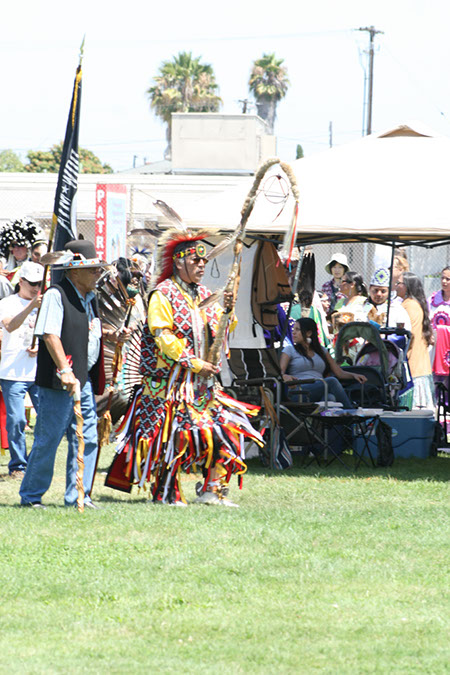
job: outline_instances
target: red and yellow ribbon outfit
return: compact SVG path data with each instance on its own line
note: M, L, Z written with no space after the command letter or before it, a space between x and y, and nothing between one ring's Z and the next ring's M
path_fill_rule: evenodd
M128 482L141 486L150 481L154 501L169 503L185 499L180 488L180 473L182 468L188 473L194 466L201 467L205 481L203 489L223 489L234 473L241 477L246 470L243 439L248 438L263 446L262 436L251 426L248 417L258 414L258 407L242 403L227 395L222 389L215 378L206 379L197 375L201 369L200 359L206 360L210 343L214 338L219 320L224 310L216 303L200 311L198 304L212 293L205 286L197 285L195 294L179 279L172 276L159 283L151 294L148 313L148 322L143 331L141 354L141 370L143 382L121 426L117 453L126 453L126 461L121 460ZM229 331L238 323L234 314L230 314Z

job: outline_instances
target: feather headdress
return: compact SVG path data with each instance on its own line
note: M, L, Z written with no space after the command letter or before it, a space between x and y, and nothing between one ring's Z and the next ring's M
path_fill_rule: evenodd
M158 240L154 275L153 275L151 284L152 288L173 275L173 260L174 252L177 246L185 242L192 242L201 241L217 234L212 230L202 230L194 231L186 229L185 231L175 228L170 228Z
M46 241L45 233L37 222L29 218L23 218L8 222L0 229L0 254L7 258L9 254L9 248L13 245L32 247L35 243Z

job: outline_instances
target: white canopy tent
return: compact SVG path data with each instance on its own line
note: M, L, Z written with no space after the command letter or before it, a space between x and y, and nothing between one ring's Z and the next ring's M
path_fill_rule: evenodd
M435 135L420 125L406 125L295 161L291 165L297 180L300 196L297 243L304 244L359 242L372 242L376 244L413 244L432 247L450 243L450 138ZM250 326L250 284L255 246L250 243L261 236L282 238L291 221L294 203L286 177L277 164L266 175L260 185L259 195L247 226L247 248L237 310L241 322L231 342L232 346L247 347L251 341L256 347L263 344L262 331ZM182 214L188 226L215 227L221 230L234 230L240 219L240 211L254 179L249 179L246 183L213 197L192 202ZM205 283L212 288L220 287L230 264L230 254L219 258L205 276Z
M298 241L304 243L363 241L437 245L450 242L450 138L433 135L417 126L405 125L384 133L375 135L292 162L300 193L300 203L298 227ZM283 200L283 192L288 192L288 184L279 166L274 166L261 183L259 195L247 227L247 234L284 234L292 216L293 199L291 195ZM250 178L248 184L226 191L221 195L191 203L183 217L189 226L211 226L226 230L234 229L239 221L241 208L248 190L253 182Z

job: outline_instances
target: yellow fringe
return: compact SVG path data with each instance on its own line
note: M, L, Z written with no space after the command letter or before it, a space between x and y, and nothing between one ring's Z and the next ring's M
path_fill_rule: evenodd
M113 359L112 366L113 372L120 372L122 371L123 363L123 356L121 347L119 345L119 348L116 348Z
M103 416L99 419L97 423L97 427L98 441L99 447L109 443L109 439L112 427L112 421L110 411L106 411Z
M213 443L212 430L207 427L206 426L203 430L203 434L207 442L207 446L208 456L205 465L205 469L209 469L213 456Z

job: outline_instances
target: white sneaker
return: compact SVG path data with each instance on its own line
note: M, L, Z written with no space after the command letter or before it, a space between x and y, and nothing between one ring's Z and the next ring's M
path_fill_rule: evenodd
M175 506L178 507L187 507L188 505L187 503L182 501L183 500L177 500L173 502L159 500L153 501L154 500L149 500L149 502L153 505Z
M205 491L195 499L194 503L212 505L219 505L238 508L240 506L234 503L230 500L224 497L220 497L217 492Z

